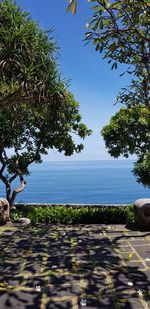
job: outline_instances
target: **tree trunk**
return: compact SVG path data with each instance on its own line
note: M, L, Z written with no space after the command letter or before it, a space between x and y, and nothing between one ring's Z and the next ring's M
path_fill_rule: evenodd
M26 181L24 180L22 175L18 176L20 177L20 185L21 183L20 187L14 189L11 196L9 203L10 203L10 207L11 209L14 205L14 202L17 194L21 192L25 189L26 185Z
M10 206L11 196L11 190L10 183L8 182L4 185L6 185L6 196L7 200L9 203Z
M18 174L13 175L10 179L7 179L1 172L0 174L0 178L3 182L5 184L6 192L6 197L8 202L9 202L10 207L11 209L14 204L15 199L17 194L23 191L26 186L26 182L23 177L22 175L17 175ZM20 180L20 185L21 183L20 187L14 189L11 195L11 182L18 176L19 176Z

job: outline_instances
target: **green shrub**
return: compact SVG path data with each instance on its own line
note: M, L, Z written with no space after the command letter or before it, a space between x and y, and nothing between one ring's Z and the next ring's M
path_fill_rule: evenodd
M59 206L45 207L25 205L17 205L15 210L11 211L11 220L14 221L20 217L28 217L31 221L32 224L42 223L63 224L118 224L122 224L129 223L133 221L133 206L131 205L124 207L94 207L95 206L90 207L86 206L82 207L74 207L68 206L70 207Z

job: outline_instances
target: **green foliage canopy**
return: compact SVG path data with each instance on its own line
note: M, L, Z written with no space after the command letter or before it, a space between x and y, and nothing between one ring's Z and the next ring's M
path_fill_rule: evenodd
M54 40L50 37L48 32L41 30L36 23L31 20L29 14L21 11L14 1L9 0L5 0L0 3L0 29L1 33L0 42L0 143L0 178L6 186L6 195L10 205L13 205L17 193L21 192L27 186L23 175L29 175L29 165L34 162L38 163L42 162L42 155L47 153L49 149L55 149L69 156L76 152L80 152L83 148L83 144L74 142L74 133L83 139L92 133L81 121L81 117L79 113L79 104L75 101L74 97L68 90L66 83L62 78L58 70L55 58L56 46ZM19 178L21 186L12 190L12 182L17 178Z
M133 171L137 178L138 182L142 182L146 186L150 186L150 97L150 10L150 2L146 0L87 0L92 3L91 9L92 14L87 24L86 42L91 42L95 45L95 50L103 54L103 58L108 60L112 69L117 69L118 63L126 65L126 70L122 75L126 73L131 74L132 78L130 86L122 89L116 99L116 103L119 102L126 105L128 108L121 109L115 116L111 118L109 125L103 128L102 133L108 150L111 155L115 157L122 155L127 157L131 154L136 154L138 158ZM72 13L75 14L79 0L69 0L67 11L72 10ZM142 104L146 109L141 106Z
M133 75L133 79L129 88L124 89L119 95L117 99L119 102L131 105L140 104L145 104L150 110L150 95L149 97L150 72L150 5L149 1L145 0L89 0L92 4L91 11L92 9L92 16L87 24L87 28L89 29L86 34L86 42L92 41L95 46L96 51L103 53L104 57L108 59L112 69L116 69L119 62L127 65L126 72ZM77 0L70 0L67 10L71 9L74 14L76 13Z
M26 102L32 104L44 101L47 94L47 87L52 91L56 91L58 85L58 91L60 87L59 82L57 86L56 80L58 82L58 74L54 56L56 52L56 45L53 39L49 39L51 32L45 32L39 28L37 24L33 21L31 19L29 14L21 11L14 1L7 0L0 2L0 34L1 32L0 42L0 107L7 104Z
M104 126L101 133L104 139L106 147L111 155L116 158L122 155L127 158L129 155L136 154L138 159L134 167L133 172L137 177L137 181L142 183L146 186L150 186L150 110L142 106L144 105L139 105L139 106L127 108L121 108L120 111L115 114L115 116L111 117L109 125Z

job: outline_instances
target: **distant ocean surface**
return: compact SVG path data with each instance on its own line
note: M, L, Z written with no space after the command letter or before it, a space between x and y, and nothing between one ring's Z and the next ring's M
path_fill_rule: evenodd
M38 203L73 203L106 204L108 203L121 204L131 203L139 198L150 197L150 189L145 188L136 182L136 178L132 175L131 171L133 167L133 161L123 160L112 160L108 161L86 161L52 162L45 162L41 164L35 164L30 167L31 175L26 177L27 183L26 189L22 193L18 194L16 201L18 202L31 203L37 202ZM5 196L4 189L1 183L0 186L0 195Z

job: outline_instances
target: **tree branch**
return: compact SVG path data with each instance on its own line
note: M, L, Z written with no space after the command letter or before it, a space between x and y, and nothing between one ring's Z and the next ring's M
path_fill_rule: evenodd
M9 177L9 183L11 183L14 179L15 181L16 177L20 174L18 173L14 174L10 179Z
M0 178L3 182L6 186L9 182L7 178L1 173L1 170L0 173Z
M6 167L6 163L3 163L1 169L0 168L0 172L2 175Z

